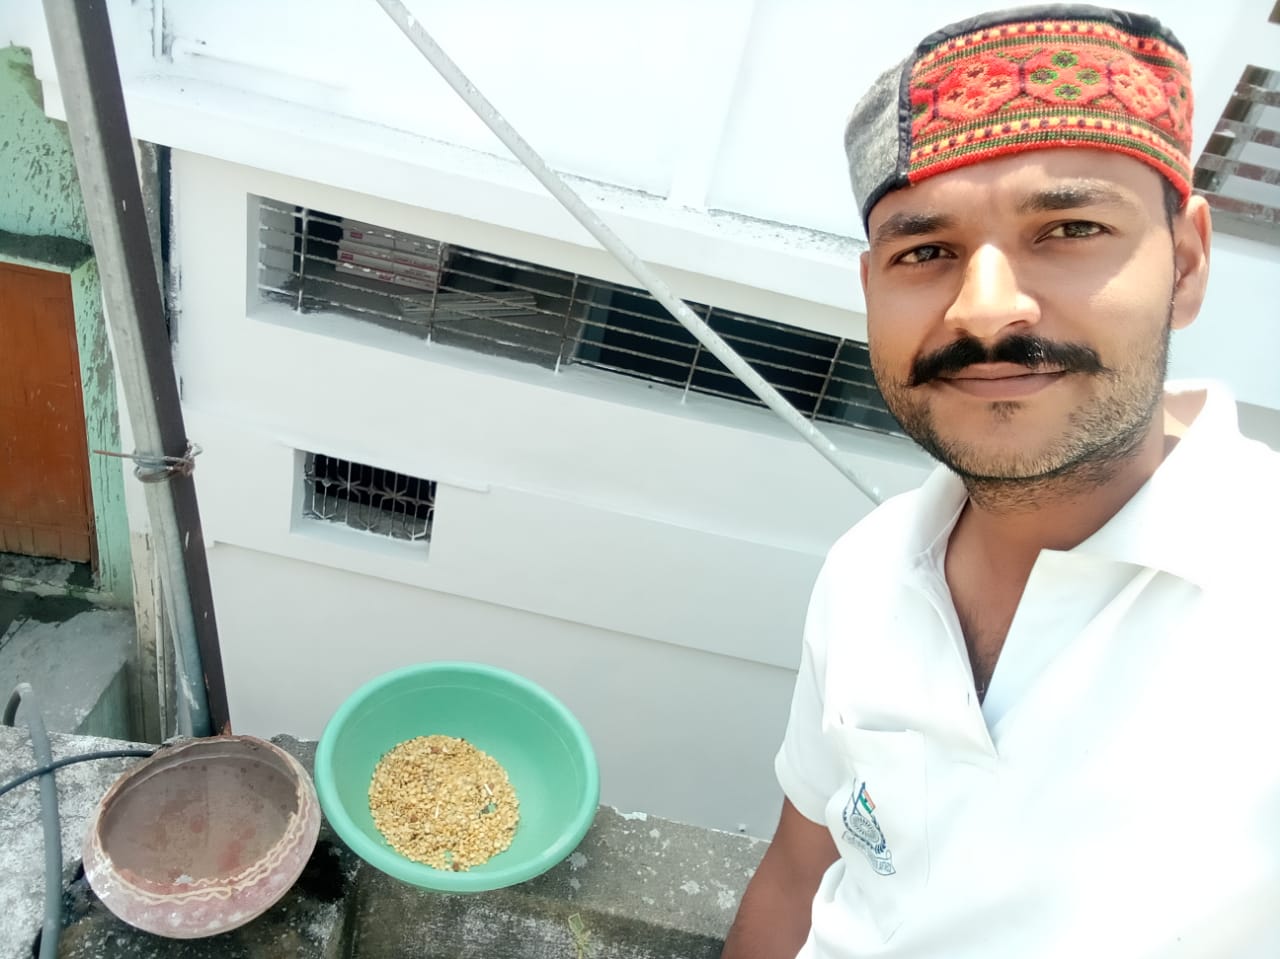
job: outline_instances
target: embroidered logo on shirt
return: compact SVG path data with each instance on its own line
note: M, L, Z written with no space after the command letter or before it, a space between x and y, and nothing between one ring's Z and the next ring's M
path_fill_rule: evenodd
M875 872L880 875L891 875L896 872L892 860L892 854L888 847L882 830L874 814L876 807L864 783L860 783L856 793L852 793L841 816L846 827L843 837L845 841L861 849Z

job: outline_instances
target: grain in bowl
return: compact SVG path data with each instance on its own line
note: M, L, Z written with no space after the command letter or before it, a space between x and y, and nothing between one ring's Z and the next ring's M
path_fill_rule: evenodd
M508 849L519 821L519 801L504 768L493 757L461 738L430 734L402 742L386 753L376 766L369 788L369 805L376 828L397 852L409 859L444 870L465 871Z

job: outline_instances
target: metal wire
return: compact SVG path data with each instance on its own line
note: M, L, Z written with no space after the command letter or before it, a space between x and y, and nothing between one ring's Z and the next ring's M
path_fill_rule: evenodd
M154 483L164 481L176 476L191 476L195 467L194 458L202 452L202 448L196 444L188 443L186 453L179 457L137 453L126 453L114 451L94 450L96 454L132 460L135 464L134 473L136 478L145 483Z
M478 90L399 0L376 0L419 51L498 138L589 233L685 327L769 408L804 438L873 503L881 502L880 491L866 482L844 459L839 449L747 363L655 274L547 164Z

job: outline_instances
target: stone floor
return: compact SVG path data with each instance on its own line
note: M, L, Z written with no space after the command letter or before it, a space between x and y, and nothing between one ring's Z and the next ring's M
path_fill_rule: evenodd
M64 863L64 927L58 955L67 959L446 959L716 959L742 891L766 846L762 841L602 807L578 850L543 876L506 889L468 895L441 895L405 885L360 862L325 824L306 870L291 890L267 912L239 929L203 940L171 940L138 931L120 921L97 900L79 868L80 848L100 797L134 759L112 759L69 766L57 773ZM39 930L43 876L37 786L33 781L0 798L0 959L30 959ZM0 727L0 783L30 768L32 760L26 731ZM82 737L54 735L55 757L121 745ZM275 741L311 769L315 744L279 736Z

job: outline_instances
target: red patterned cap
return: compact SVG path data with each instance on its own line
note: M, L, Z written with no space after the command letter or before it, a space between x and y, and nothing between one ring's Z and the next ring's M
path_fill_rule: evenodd
M886 193L956 168L1033 149L1085 147L1123 153L1150 165L1170 181L1184 198L1190 193L1192 93L1189 63L1178 39L1155 18L1089 6L1056 4L1005 11L963 21L928 36L908 59L884 74L856 107L844 138L853 186L865 223L872 208Z

